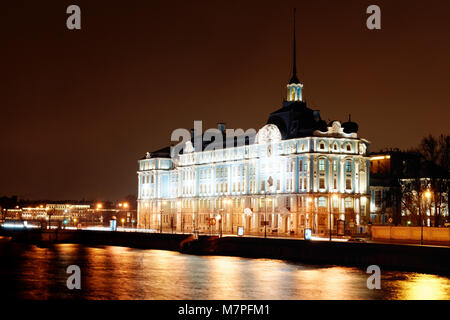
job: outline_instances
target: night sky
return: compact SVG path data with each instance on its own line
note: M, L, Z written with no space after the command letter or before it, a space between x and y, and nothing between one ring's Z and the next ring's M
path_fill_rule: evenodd
M13 195L33 199L119 199L137 192L137 162L145 153L169 145L171 131L177 128L191 129L194 120L204 120L204 128L216 127L216 122L226 122L232 128L260 128L266 123L269 113L281 107L292 69L292 8L297 7L297 55L298 75L304 86L304 94L310 108L319 109L324 120L347 120L349 112L360 127L359 136L371 141L371 151L391 147L406 148L415 147L423 135L448 133L450 77L450 0L406 1L326 1L322 0L300 1L60 1L9 1L2 3L0 23L1 48L0 195ZM366 7L377 3L382 9L382 30L372 32L366 28ZM71 31L66 28L66 7L72 4L80 5L82 13L82 31Z

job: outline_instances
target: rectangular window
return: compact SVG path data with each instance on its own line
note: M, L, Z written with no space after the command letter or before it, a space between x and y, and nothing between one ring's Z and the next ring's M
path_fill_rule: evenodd
M303 160L299 160L299 172L302 172L303 170Z
M325 169L325 159L319 159L319 171L324 171Z
M327 207L327 202L325 197L319 197L318 206L321 207Z
M382 200L380 199L382 199L381 195L381 191L380 190L376 190L375 193L375 205L378 207L382 206L381 205Z
M347 190L351 190L352 188L351 178L348 178L347 176L346 181L346 188Z
M319 180L319 189L325 189L325 177L320 177Z
M352 170L352 165L351 160L347 160L346 163L346 172L351 172Z
M353 208L353 199L351 198L346 198L345 201L345 208Z

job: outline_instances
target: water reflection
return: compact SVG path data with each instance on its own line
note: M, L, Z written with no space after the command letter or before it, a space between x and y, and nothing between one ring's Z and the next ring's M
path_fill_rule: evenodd
M9 298L44 299L54 298L85 299L450 299L450 278L426 274L399 272L382 272L382 290L369 290L366 286L367 274L361 269L330 266L310 266L278 260L262 259L249 259L234 257L184 255L176 252L153 250L144 250L113 246L93 247L71 244L61 244L45 248L21 245L2 241L0 245L0 275L2 296ZM66 286L67 275L66 270L71 263L80 266L82 273L82 290L68 290Z

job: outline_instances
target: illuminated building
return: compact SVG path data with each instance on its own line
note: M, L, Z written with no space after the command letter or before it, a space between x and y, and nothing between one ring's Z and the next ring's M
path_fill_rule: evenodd
M232 146L211 151L205 149L205 145L198 151L188 147L177 159L171 158L171 151L168 147L149 153L138 162L138 226L142 228L169 231L215 233L220 232L237 234L237 227L244 227L245 234L291 234L303 236L305 228L311 228L314 234L328 234L330 220L335 231L337 220L344 220L348 232L364 232L369 215L369 172L368 141L357 137L358 125L350 120L342 124L338 120L327 123L321 119L319 111L308 108L303 96L303 86L297 78L295 52L295 36L294 32L294 57L292 77L287 86L287 97L280 109L270 114L266 125L259 130L254 141L246 141L245 145L239 146L233 142ZM225 124L219 124L219 130L225 135Z
M434 225L436 213L440 216L440 224L443 224L448 218L448 206L447 201L448 197L446 192L431 192L433 196L430 198L425 196L430 190L433 191L432 180L429 174L421 162L420 155L416 152L406 152L397 149L388 151L373 153L370 156L370 191L371 195L370 214L370 221L374 224L419 225L419 210L418 205L420 192L421 211L423 211L424 225L429 226Z

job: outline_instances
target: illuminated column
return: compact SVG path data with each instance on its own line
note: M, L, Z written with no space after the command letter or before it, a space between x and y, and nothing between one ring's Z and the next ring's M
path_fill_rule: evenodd
M355 166L353 170L354 178L355 176L354 191L355 193L359 193L360 188L358 187L360 186L359 179L359 160L357 157L355 160Z
M341 157L340 162L340 182L339 180L340 187L340 191L341 193L345 193L345 184L346 174L344 166L345 160L343 157Z

